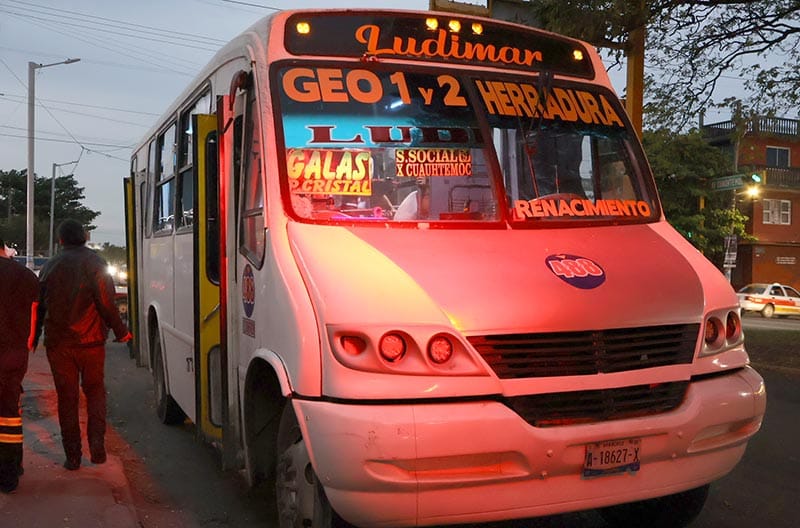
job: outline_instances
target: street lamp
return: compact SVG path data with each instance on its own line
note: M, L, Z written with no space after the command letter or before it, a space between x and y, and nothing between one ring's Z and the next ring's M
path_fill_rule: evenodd
M52 258L54 251L54 245L53 241L54 231L54 217L55 195L56 168L59 167L78 163L78 160L60 164L53 163L52 166L51 189L50 198L50 212L49 241L49 251L48 256Z
M34 139L35 117L35 70L43 68L64 64L70 64L81 60L78 58L71 58L64 61L48 64L44 64L32 62L28 62L28 145L27 190L26 225L26 265L29 269L33 269L34 236L33 238L34 215Z

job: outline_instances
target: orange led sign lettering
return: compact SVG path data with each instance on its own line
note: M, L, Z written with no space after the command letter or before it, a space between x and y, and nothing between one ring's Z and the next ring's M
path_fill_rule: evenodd
M295 193L312 194L371 195L371 156L369 151L358 150L290 149L287 152L287 170L291 192Z
M630 217L649 217L652 212L650 206L647 202L639 200L598 200L594 203L591 199L575 199L570 200L550 199L515 200L514 204L514 217L519 220L530 218L563 217L623 216Z
M390 47L379 47L382 39L381 29L378 25L367 24L356 28L355 37L358 42L366 45L366 53L375 56L383 55L419 57L424 58L453 59L522 66L532 66L543 61L543 56L542 52L505 45L501 46L476 42L461 42L459 34L439 28L436 32L434 37L424 39L396 36L392 38Z
M467 149L398 149L395 154L395 163L398 177L444 176L472 176L472 161L471 152Z
M366 104L372 104L378 102L383 96L383 89L380 78L374 73L368 70L359 69L346 71L338 68L310 68L298 67L288 69L283 77L283 91L294 101L307 103L320 102L335 102L346 103L352 100Z
M597 94L581 90L561 88L553 88L549 96L542 100L536 87L531 84L502 81L486 81L476 80L475 84L489 113L495 115L522 117L542 117L553 120L557 118L563 121L624 127L623 121L603 94Z

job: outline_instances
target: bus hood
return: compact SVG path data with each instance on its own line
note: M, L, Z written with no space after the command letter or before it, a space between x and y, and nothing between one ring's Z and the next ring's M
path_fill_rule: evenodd
M565 331L700 322L705 309L703 285L716 291L715 300L736 306L735 295L720 273L664 222L656 224L549 230L445 230L350 228L291 223L287 226L290 243L316 309L324 324L381 324L400 328L406 325L450 325L467 334Z

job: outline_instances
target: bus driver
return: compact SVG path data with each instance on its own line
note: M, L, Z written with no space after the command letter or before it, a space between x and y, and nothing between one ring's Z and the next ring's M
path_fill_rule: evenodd
M417 178L417 188L406 196L397 208L394 216L394 220L401 221L408 221L422 219L427 219L430 211L430 185L426 178Z

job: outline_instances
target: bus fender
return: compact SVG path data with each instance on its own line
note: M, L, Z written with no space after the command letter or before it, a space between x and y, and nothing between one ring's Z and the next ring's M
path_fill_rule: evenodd
M281 394L285 397L289 397L293 391L287 370L281 358L277 354L270 350L264 349L258 349L253 354L247 367L246 372L241 373L243 379L246 380L248 372L250 371L254 361L261 360L267 363L272 369L280 386Z

